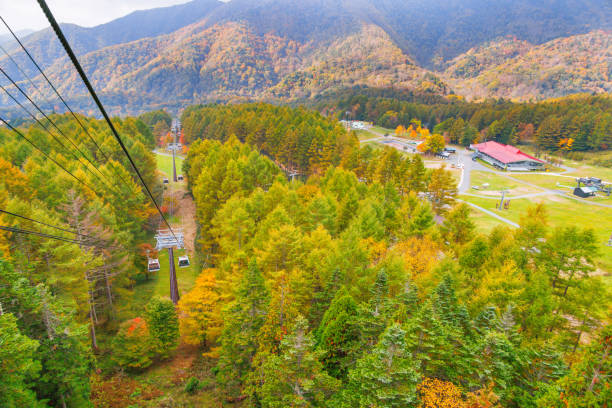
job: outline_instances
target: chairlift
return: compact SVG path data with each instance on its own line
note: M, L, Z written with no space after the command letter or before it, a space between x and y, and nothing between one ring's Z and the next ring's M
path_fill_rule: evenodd
M190 264L188 256L179 256L178 261L178 266L181 267L186 267L190 266Z
M178 181L183 181L184 177L183 179L183 175L178 175L177 177Z
M151 272L159 271L161 268L160 269L160 264L158 259L150 259L152 258L148 259L148 271Z
M169 180L166 178L163 179L163 184L169 184Z

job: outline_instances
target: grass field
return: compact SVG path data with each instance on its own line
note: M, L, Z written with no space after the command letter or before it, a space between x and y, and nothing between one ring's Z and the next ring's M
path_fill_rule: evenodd
M357 136L360 141L378 137L380 136L367 130L357 129L359 130L354 130Z
M521 216L525 214L528 207L541 202L545 204L549 221L551 227L562 227L574 225L579 227L592 228L596 234L600 249L599 267L606 272L612 272L612 247L605 246L612 232L612 208L599 207L561 196L552 194L537 197L511 200L510 210L499 210L495 208L496 201L486 198L468 196L464 195L459 197L464 200L475 204L517 223L520 221ZM481 212L473 210L474 220L484 233L492 228L492 223L503 224L502 222Z
M533 184L543 188L554 190L558 190L568 194L573 194L573 188L577 185L572 173L567 173L567 177L556 175L534 174L514 174L510 176L515 179ZM590 201L595 201L607 203L612 203L612 196L606 196L603 194L598 194L597 196L587 199ZM599 172L595 173L599 175Z
M560 155L548 155L555 158L561 160L562 164L575 169L569 175L581 177L586 177L591 176L601 178L608 182L612 183L612 167L600 165L596 165L596 161L611 160L612 158L612 151L608 150L609 151L591 152L582 152L578 153L584 158L580 160L569 159ZM534 147L527 146L520 149L529 154L534 154Z
M154 154L157 162L157 166L158 170L166 175L166 177L170 177L172 174L172 158L173 157L159 154ZM182 166L184 159L178 155L176 158L176 164L177 174L182 174Z
M471 186L470 186L470 192L476 194L492 194L499 197L501 189L508 189L508 195L513 196L532 193L536 193L542 190L526 185L518 181L510 179L502 174L483 171L472 171L470 177ZM486 183L490 185L484 189L475 190L471 188L473 186L481 186Z
M395 135L395 130L393 129L389 129L378 126L372 126L371 129L376 132L383 134L383 135L387 133L390 135Z

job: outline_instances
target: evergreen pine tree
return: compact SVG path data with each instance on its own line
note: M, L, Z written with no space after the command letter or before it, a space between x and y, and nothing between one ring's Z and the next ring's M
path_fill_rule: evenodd
M416 406L417 400L416 387L420 379L417 366L414 360L408 351L405 338L407 333L397 324L393 324L383 333L371 353L365 354L363 358L358 361L355 368L349 372L349 382L346 389L335 402L334 406L343 407L376 407L383 408Z
M360 336L359 327L357 323L358 313L358 305L350 295L344 290L340 290L325 313L320 325L315 334L317 346L322 350L321 359L328 373L333 376L340 379L345 377L348 369L353 365L357 355Z
M325 372L319 358L319 353L314 350L314 340L308 331L307 320L298 315L293 331L282 340L279 355L270 354L262 366L262 384L257 393L262 408L309 407L325 407L328 399L339 387L339 382Z

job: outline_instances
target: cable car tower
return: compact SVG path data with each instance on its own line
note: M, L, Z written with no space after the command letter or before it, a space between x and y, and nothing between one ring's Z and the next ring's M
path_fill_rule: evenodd
M174 234L169 230L159 229L155 237L157 242L156 249L160 250L164 248L168 250L169 259L170 287L170 296L173 303L177 304L179 299L179 295L177 281L174 259L174 246L178 249L184 249L184 235L182 230L174 230Z
M171 130L174 135L174 139L173 143L167 143L167 151L172 151L173 165L173 181L177 183L176 160L175 162L176 151L182 151L182 144L179 142L177 142L177 136L180 131L180 121L175 119L172 124L172 128Z

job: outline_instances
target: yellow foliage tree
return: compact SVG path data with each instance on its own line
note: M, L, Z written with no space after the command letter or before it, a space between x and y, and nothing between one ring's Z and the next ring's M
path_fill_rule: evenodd
M199 345L203 344L210 346L215 343L220 334L222 326L221 311L222 302L220 300L219 288L216 279L216 269L209 268L204 270L197 278L193 289L181 298L178 305L179 313L180 332L185 342L190 344Z
M417 387L420 398L420 408L465 408L466 405L462 398L461 390L451 382L429 378L425 378Z
M412 139L418 139L419 137L419 133L414 129L412 125L410 125L409 130L409 137Z
M485 272L474 282L472 287L468 288L470 299L470 307L476 310L482 310L486 305L493 304L497 305L502 311L508 304L520 305L520 300L525 289L524 277L519 271L513 261L507 261L504 265L499 268L494 268Z
M28 186L28 178L25 173L20 170L9 162L1 158L0 159L0 186L3 186L10 197L18 197L24 200L27 200L31 198L32 194Z
M572 138L562 138L558 143L558 145L559 149L567 151L571 150L573 145L574 139Z
M425 286L435 286L435 283L431 276L431 273L438 260L440 253L439 245L429 237L427 236L422 238L412 237L396 245L394 249L403 259L406 269L410 272L412 280L421 288Z

